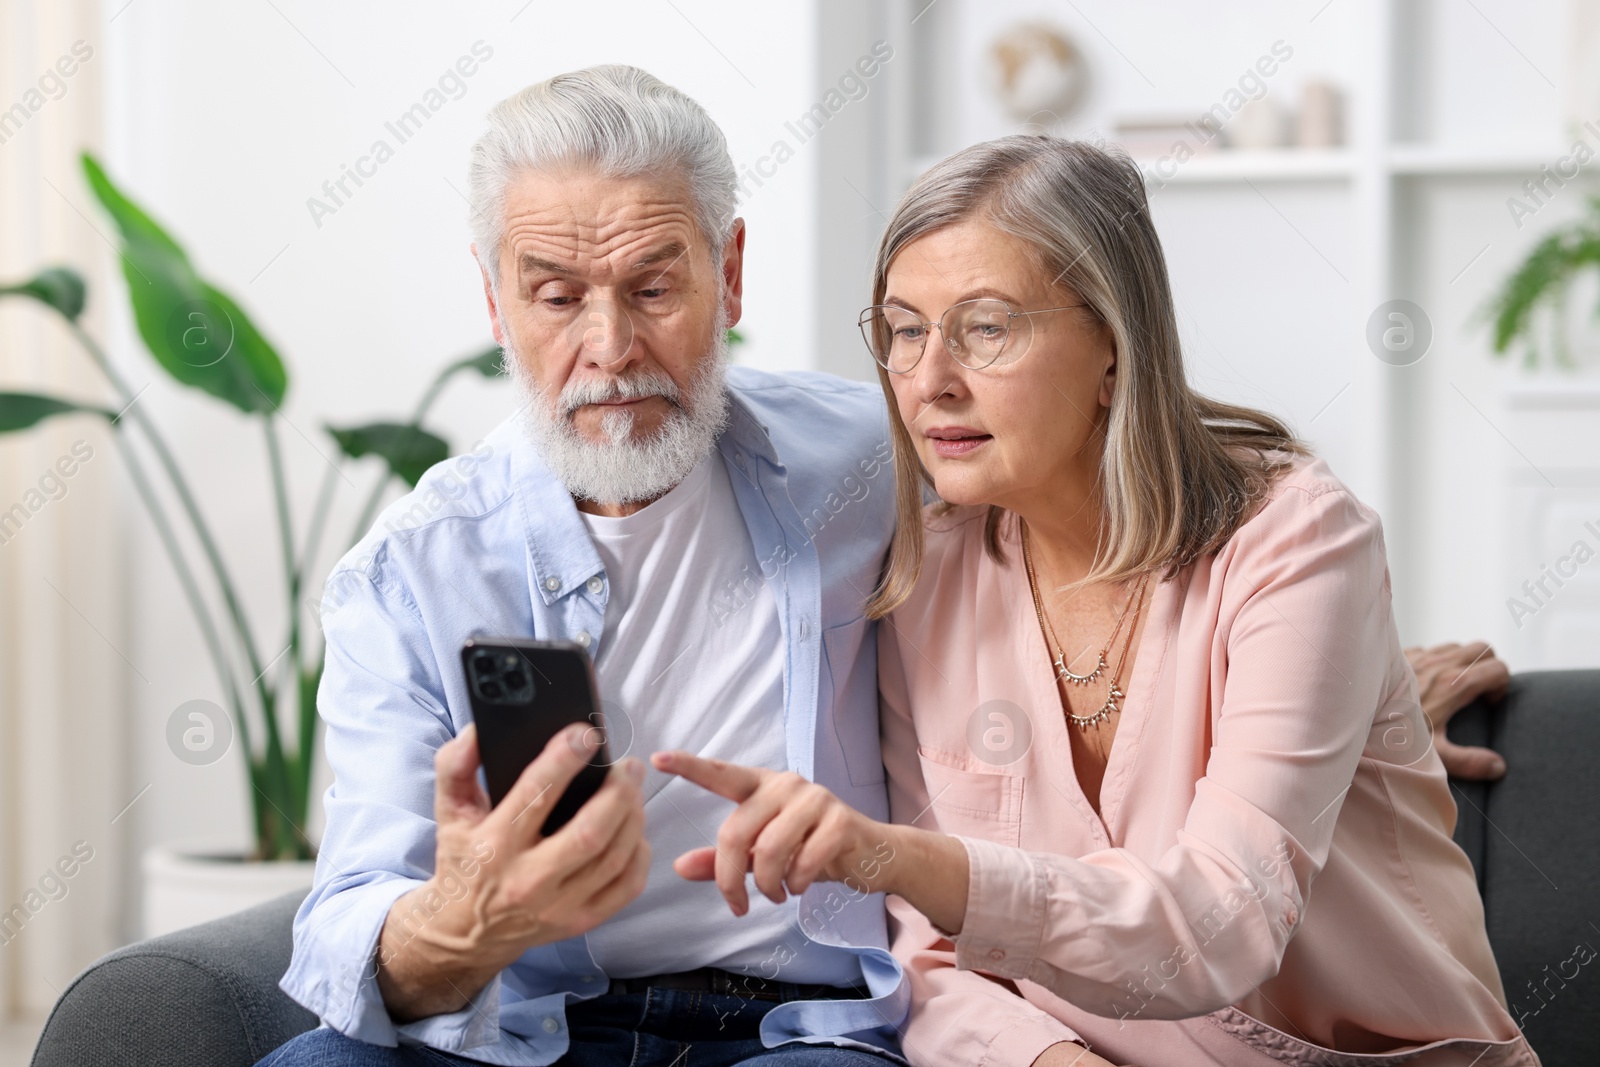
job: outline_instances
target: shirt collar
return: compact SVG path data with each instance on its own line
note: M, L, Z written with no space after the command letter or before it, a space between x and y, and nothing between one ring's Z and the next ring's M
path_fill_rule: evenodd
M510 431L515 437L510 458L514 505L519 508L532 569L532 587L546 605L562 599L604 568L581 520L573 498L543 460L518 415L512 415Z
M782 470L783 464L773 443L767 427L760 422L737 391L729 386L729 416L728 425L719 439L719 445L725 448L730 444L748 453L764 459Z

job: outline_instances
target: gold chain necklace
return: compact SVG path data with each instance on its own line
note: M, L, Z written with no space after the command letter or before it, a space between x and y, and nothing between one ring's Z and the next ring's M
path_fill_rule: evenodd
M1044 610L1038 587L1029 544L1027 527L1024 522L1021 527L1021 538L1025 567L1035 608L1041 627L1049 643L1047 650L1053 652L1053 665L1058 684L1063 681L1071 685L1086 685L1100 677L1108 666L1106 657L1132 611L1132 623L1125 638L1111 678L1105 703L1091 715L1081 716L1072 712L1069 703L1064 701L1064 715L1081 730L1107 721L1112 713L1120 710L1120 701L1126 694L1119 687L1122 671L1143 606L1149 575L1141 576L1137 590L1130 594L1104 647L1099 651L1095 668L1087 674L1076 674L1067 667L1062 649Z

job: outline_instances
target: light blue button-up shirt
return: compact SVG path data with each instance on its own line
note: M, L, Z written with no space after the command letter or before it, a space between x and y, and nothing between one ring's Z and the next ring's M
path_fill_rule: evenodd
M568 1049L565 1005L603 993L608 985L581 937L529 949L459 1011L396 1026L383 1005L375 976L376 949L391 904L432 875L435 857L434 754L472 720L458 651L470 636L524 636L585 641L598 653L609 589L605 570L568 493L546 467L514 418L508 418L471 451L430 468L413 492L393 504L330 574L319 610L328 647L318 703L335 780L325 795L326 824L312 890L295 917L293 959L280 987L337 1031L382 1046L412 1041L494 1064L551 1064ZM878 388L816 374L777 375L737 367L730 369L731 421L718 440L761 572L777 602L785 643L784 732L788 768L829 788L872 818L887 819L885 777L878 740L875 631L862 608L879 575L893 524L894 482L885 408ZM799 930L809 939L856 955L871 999L793 1001L773 1007L761 1024L763 1042L860 1043L894 1052L910 996L901 968L888 951L882 896L853 892L848 884L818 883L792 901Z

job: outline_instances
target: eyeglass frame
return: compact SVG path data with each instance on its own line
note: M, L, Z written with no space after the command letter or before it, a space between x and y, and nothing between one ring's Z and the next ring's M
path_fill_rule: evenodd
M938 327L941 337L941 345L957 364L968 370L983 370L995 365L1004 351L1004 346L989 362L974 366L965 362L951 349L941 321L953 310L966 304L991 301L1007 308L1007 340L1010 340L1013 319L1057 311L1091 307L1083 303L1029 311L1013 311L1009 302L997 297L975 297L952 305L943 312L938 321L919 321L918 325L931 333L931 328ZM901 305L878 304L863 309L858 318L858 327L875 363L890 374L908 374L915 370L925 356L928 337L924 338L923 347L917 358L902 371L892 368L879 358L867 333L867 315L884 308L916 315L914 311Z

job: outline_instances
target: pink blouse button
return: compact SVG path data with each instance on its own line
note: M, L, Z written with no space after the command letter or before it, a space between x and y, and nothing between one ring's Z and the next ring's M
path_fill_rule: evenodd
M1284 917L1287 925L1292 926L1298 922L1299 916L1297 909L1293 907L1289 907L1286 911Z
M989 953L989 958L995 962L999 962L1005 959L1006 955L1005 951L997 948L991 950Z

